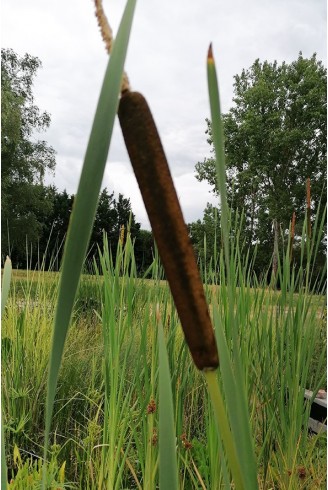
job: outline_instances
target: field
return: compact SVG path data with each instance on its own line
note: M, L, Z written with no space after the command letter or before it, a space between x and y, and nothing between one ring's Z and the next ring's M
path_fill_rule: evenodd
M159 400L158 387L158 305L165 334L172 384L179 482L180 489L228 489L229 473L218 437L204 377L194 366L184 342L181 327L158 258L155 258L147 279L137 278L132 245L128 238L125 248L120 247L114 264L106 245L100 260L98 274L82 276L67 341L57 389L52 427L47 481L49 488L110 489L158 489ZM326 435L308 433L307 423L310 406L303 398L304 388L315 390L326 387L326 312L324 296L311 294L306 288L297 288L293 274L281 281L279 290L259 284L239 266L234 277L234 316L238 329L238 340L258 469L258 480L260 489L326 489ZM40 488L44 439L44 417L48 361L59 275L52 272L14 271L11 290L2 322L2 372L3 408L7 461L12 489ZM222 273L217 286L214 271L209 270L204 288L215 327L223 324L228 346L234 359L227 290Z

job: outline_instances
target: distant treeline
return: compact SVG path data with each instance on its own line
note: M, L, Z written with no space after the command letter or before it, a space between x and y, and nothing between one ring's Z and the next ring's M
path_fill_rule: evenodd
M24 221L28 215L32 223L30 228L20 227L19 216L4 223L6 229L2 229L2 255L10 255L15 268L41 268L59 270L63 253L65 241L74 200L74 195L70 195L65 191L58 191L54 186L42 187L44 202L44 206L33 207L33 203L26 203ZM117 198L105 188L101 192L87 256L90 261L94 256L98 257L98 248L102 251L104 233L106 234L113 257L115 257L119 239L125 240L128 230L134 243L135 256L138 271L142 273L147 269L153 260L154 246L152 235L150 231L140 229L140 223L136 222L135 216L132 210L130 200L119 193Z

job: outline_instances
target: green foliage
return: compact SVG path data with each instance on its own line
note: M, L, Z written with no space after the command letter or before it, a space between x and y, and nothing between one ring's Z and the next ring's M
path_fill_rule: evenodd
M272 221L276 218L281 227L283 233L288 230L293 211L296 211L296 234L301 235L305 204L305 184L308 177L311 181L311 208L314 215L317 211L321 195L326 199L326 140L327 120L326 97L326 69L315 55L307 59L300 54L297 60L291 63L274 63L255 61L251 67L235 77L234 90L234 106L223 116L227 170L228 202L233 212L243 211L245 215L244 237L249 246L258 243L258 268L268 267L273 249ZM196 164L197 180L207 180L217 194L215 161L212 157ZM211 122L207 120L208 143L213 146Z
M98 489L101 482L110 486L109 465L118 488L152 489L159 483L158 464L159 428L158 353L156 307L158 303L164 328L172 382L177 453L179 465L179 488L220 489L229 487L224 478L224 460L215 428L215 422L202 375L195 370L185 344L167 283L157 280L158 258L153 261L150 280L137 279L133 247L129 237L123 248L119 246L115 265L106 243L101 256L101 268L97 276L81 276L82 295L90 299L97 292L101 300L87 309L78 307L74 313L59 379L50 442L61 447L56 452L51 448L48 478L58 482L58 469L66 462L64 482L72 482L74 488ZM311 490L325 487L326 465L326 445L324 435L312 437L306 433L309 405L303 401L301 385L315 390L325 387L325 358L326 350L325 297L308 294L301 277L293 278L288 258L278 267L284 278L282 291L267 289L265 283L259 281L254 289L250 284L251 273L239 263L238 254L231 250L231 261L236 264L235 280L240 285L235 290L233 309L238 328L238 348L241 358L258 464L258 477L260 490L296 488ZM11 473L16 467L14 455L15 443L20 450L25 468L17 481L23 489L40 477L40 466L36 474L28 454L42 458L44 401L46 388L45 372L50 348L50 338L58 287L59 273L15 271L2 326L3 346L3 407L8 466ZM214 312L216 328L224 329L229 351L234 357L227 286L211 286L210 290L210 311ZM303 466L306 470L306 477L303 481L298 475ZM90 322L91 308L96 308L95 321ZM292 394L286 398L286 389Z
M117 246L121 228L123 227L130 232L133 239L138 239L140 230L140 224L136 222L135 216L132 210L130 200L119 193L117 200L113 193L109 194L107 187L100 192L95 219L90 240L88 255L89 260L98 255L98 247L102 249L104 232L107 235L112 253L115 258L116 254ZM59 270L64 248L64 244L75 197L74 195L69 195L66 190L62 191L58 191L55 187L49 187L48 190L52 204L51 210L43 220L43 233L38 243L33 242L34 248L38 245L38 254L32 259L32 267L36 266L40 268L44 259L46 269L47 268ZM152 262L147 256L147 266Z
M231 224L227 199L225 153L223 128L221 116L219 90L215 64L210 46L208 57L207 71L210 106L212 122L213 142L215 150L215 162L217 185L220 197L222 238L223 246L220 261L221 282L223 294L228 296L227 307L226 331L223 322L218 322L217 310L214 306L214 322L220 361L220 367L217 373L205 373L211 399L216 418L219 436L222 440L230 472L236 488L242 490L258 488L257 473L257 463L254 450L254 440L251 433L250 416L245 388L244 371L238 345L238 327L234 313L235 289L236 285L235 278L237 274L233 243L230 239ZM224 405L223 396L225 397L226 407ZM222 388L218 383L222 381ZM230 427L228 420L229 413ZM223 423L226 417L227 422Z
M41 112L35 104L32 90L34 77L41 66L40 59L27 54L20 58L12 49L1 49L1 85L2 108L1 118L2 128L1 169L2 215L1 219L2 229L2 250L11 256L18 250L24 248L26 237L35 239L41 235L42 229L42 218L51 208L48 190L43 187L43 180L47 170L53 171L55 167L55 151L44 141L35 139L35 132L45 131L49 127L50 117L47 112Z
M8 490L33 490L40 487L42 478L42 469L43 467L41 459L34 460L31 458L23 461L22 457L17 446L15 446L13 452L14 466L8 486ZM63 463L61 467L58 466L58 462L56 456L56 450L49 465L49 469L47 477L47 488L51 489L56 487L56 490L62 490L74 487L70 484L65 482L65 470L66 462Z
M102 247L103 239L103 233L106 232L109 239L112 252L115 257L116 253L116 250L121 228L125 228L126 229L129 224L129 230L133 238L138 234L140 228L140 224L136 222L130 203L130 199L126 198L120 193L117 200L114 197L114 193L109 194L106 188L102 190L99 198L97 210L92 233L90 243L93 248L93 256L97 250L97 246Z
M35 256L31 266L39 268L45 267L51 270L59 270L63 249L64 242L66 235L74 199L74 195L70 195L65 191L59 192L55 187L51 186L49 189L52 203L52 207L43 223L43 232L38 244L38 252L37 257ZM35 241L31 243L36 246ZM42 265L42 260L45 263ZM38 262L36 264L36 258Z
M213 260L217 257L221 242L220 221L219 209L208 203L204 211L204 214L202 220L198 220L188 225L189 234L197 256L203 258L205 262L202 266L202 270L208 271L211 265L213 265L215 269L217 264L213 264Z
M174 409L173 405L171 377L163 327L158 308L157 317L159 330L158 335L159 365L159 402L160 406L159 419L159 431L160 435L159 444L159 478L160 488L164 490L178 490L178 476L176 454L176 433L174 419Z
M155 252L155 246L153 236L151 231L145 230L139 230L137 237L136 237L134 249L136 261L137 268L139 273L144 274L151 264L153 260Z
M9 257L7 257L4 267L1 288L1 317L2 319L9 293L12 270L12 266ZM5 488L6 484L7 474L6 456L5 449L5 445L4 426L3 422L2 409L1 410L1 488ZM2 400L3 398L1 389L1 408L2 406ZM3 345L3 342L1 342L1 349Z
M26 202L27 197L22 191L20 204L31 211L17 222L14 220L10 228L9 240L18 226L21 236L21 242L16 242L15 250L12 250L15 267L44 268L51 270L59 270L63 253L64 245L75 195L69 195L66 190L60 192L53 186L45 187L41 185L34 186L35 200ZM136 222L129 199L120 194L115 198L114 193L109 194L105 187L100 193L97 210L89 247L88 255L89 259L98 255L98 247L102 248L104 231L107 234L113 256L116 256L117 245L121 227L125 228L125 237L128 228L132 238L136 240L138 252L136 254L138 265L138 269L141 273L148 268L152 261L153 257L152 251L154 247L152 233L145 230L140 230L140 224ZM31 226L33 231L40 230L35 235L31 234ZM24 184L18 184L17 188L21 189Z

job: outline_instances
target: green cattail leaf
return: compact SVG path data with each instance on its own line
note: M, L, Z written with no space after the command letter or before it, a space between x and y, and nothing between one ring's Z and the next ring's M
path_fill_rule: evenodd
M58 300L55 317L55 322L49 370L46 410L45 445L45 459L47 453L48 441L59 369L77 288L91 233L97 206L98 198L104 171L117 110L124 65L136 2L136 0L128 0L108 64L100 94L80 179L71 217L64 253Z
M207 62L207 70L209 97L210 102L211 118L213 141L215 152L215 157L217 188L218 188L221 200L221 223L225 255L227 265L229 262L229 234L225 233L230 229L229 220L229 213L227 201L226 182L225 152L224 145L224 133L220 105L220 101L217 77L214 59L212 53L212 46L210 46Z
M167 352L164 335L163 326L159 318L158 344L159 346L159 484L161 490L178 490L178 475L176 449L176 436L174 420L173 400L171 386L171 379Z
M243 490L244 486L243 482L243 478L240 465L237 456L236 450L230 428L226 410L218 382L216 371L205 371L204 374L208 385L208 389L210 396L213 408L219 436L222 440L224 448L225 448L226 456L232 476L234 480L235 488L239 490Z
M4 267L3 274L2 282L1 299L1 318L3 315L6 303L8 298L10 287L11 278L12 270L12 264L10 258L7 256ZM1 417L1 488L4 489L7 487L7 470L5 450L5 442L3 421L3 417Z
M229 212L226 187L226 173L223 124L220 106L220 101L218 83L215 64L211 45L208 53L207 66L208 84L211 114L212 134L215 153L217 185L221 200L221 223L227 279L230 333L233 344L233 359L229 354L222 325L216 326L220 361L220 368L232 433L242 476L243 484L242 488L252 490L258 489L256 462L250 426L248 408L244 383L244 375L240 357L237 326L234 312L235 278L236 265L232 254L230 260L229 239L230 233Z
M10 285L12 270L12 264L10 258L7 256L4 267L3 274L2 282L1 301L1 316L2 318L3 314L7 300L9 293Z
M1 420L1 489L6 489L7 487L7 467L6 463L5 446L4 428L3 424L3 420Z

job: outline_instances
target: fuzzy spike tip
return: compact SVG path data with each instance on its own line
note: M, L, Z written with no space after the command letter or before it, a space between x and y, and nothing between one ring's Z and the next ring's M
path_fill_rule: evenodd
M212 48L212 43L210 43L208 51L207 61L213 63L214 63L214 60Z

